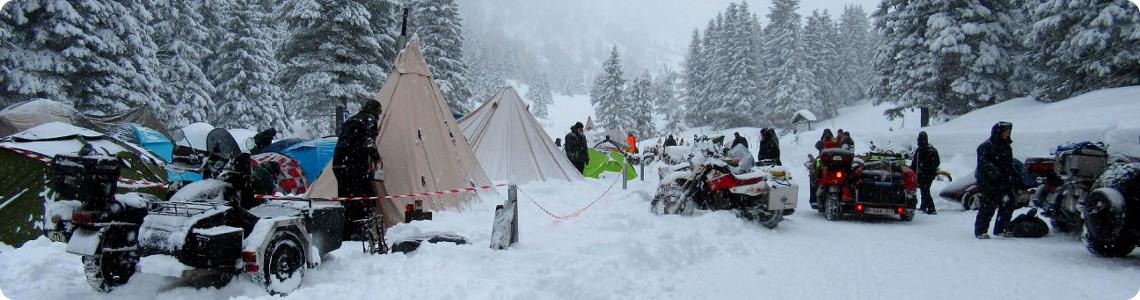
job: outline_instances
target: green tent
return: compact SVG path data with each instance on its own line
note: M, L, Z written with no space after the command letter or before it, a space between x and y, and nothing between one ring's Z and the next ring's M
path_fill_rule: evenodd
M584 170L585 177L598 178L604 172L613 172L620 173L625 157L619 151L602 151L594 149L588 149L589 157L589 161ZM626 179L632 180L638 177L633 165L626 163L627 169Z
M98 152L111 154L123 160L125 164L121 171L121 177L158 183L166 183L166 172L160 158L138 146L117 140L97 132L58 122L54 122L35 127L0 140L0 243L17 247L42 235L45 210L55 201L49 164L40 159L49 159L57 154L76 154L85 141L93 146ZM118 187L120 192L135 191L152 194L164 199L166 190L158 188L127 189L121 182Z

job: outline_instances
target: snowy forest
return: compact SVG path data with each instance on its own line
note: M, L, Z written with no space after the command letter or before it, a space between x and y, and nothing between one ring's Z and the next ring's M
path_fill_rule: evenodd
M1005 0L1001 1L887 0L871 11L849 4L841 13L824 10L800 11L800 0L774 0L763 16L746 2L733 3L688 36L689 45L680 64L628 68L623 63L653 60L641 57L623 60L621 42L613 41L602 66L572 66L570 61L586 61L570 48L545 45L540 52L520 46L526 38L495 30L463 31L463 17L455 0L381 1L290 0L286 1L150 0L110 1L19 0L8 3L0 14L0 107L39 97L64 102L85 113L104 114L147 105L160 114L171 128L198 122L252 129L275 128L313 137L331 133L335 106L345 104L353 112L360 101L372 98L392 69L403 10L409 10L409 35L417 36L452 112L462 115L512 80L533 86L527 93L536 115L545 116L553 93L589 94L602 126L617 126L644 136L696 126L723 128L746 126L787 127L792 113L805 109L824 119L835 115L838 108L862 99L894 106L887 114L900 117L904 111L923 110L923 121L944 119L1017 97L1032 96L1041 101L1053 101L1097 89L1140 84L1140 24L1128 1Z
M403 4L399 1L311 0L266 1L250 0L225 1L155 0L109 1L17 0L6 4L0 14L0 107L31 99L44 98L64 102L85 113L106 114L144 105L153 108L172 129L196 122L208 122L221 127L288 130L295 126L306 129L297 133L315 136L331 133L335 106L347 103L353 112L360 102L372 98L393 68L403 9L409 10L409 34L419 37L428 62L451 108L461 114L472 107L463 52L461 21L456 4L451 0L424 0Z

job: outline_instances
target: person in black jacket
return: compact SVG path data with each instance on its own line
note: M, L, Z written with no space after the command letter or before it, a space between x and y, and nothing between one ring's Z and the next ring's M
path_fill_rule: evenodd
M333 173L337 180L339 197L375 197L376 193L372 185L370 173L375 163L380 162L381 158L375 146L375 140L378 135L378 120L381 110L379 102L370 99L363 106L360 112L347 119L342 126L337 143L334 149L333 166ZM370 218L375 206L373 201L345 201L345 228L352 240L362 240L363 232L355 222L362 219Z
M757 161L772 160L776 161L776 165L782 165L780 158L779 142L774 129L770 128L766 128L761 131L760 149L757 156Z
M987 232L995 211L998 210L998 217L993 231L995 235L1002 235L1010 220L1013 207L1004 203L1003 198L1021 184L1017 177L1017 172L1013 163L1011 134L1012 124L1008 122L998 122L991 128L991 136L977 148L977 164L975 174L977 182L977 187L981 197L981 205L975 221L975 236L980 239L987 239L991 237Z
M729 149L735 148L738 145L743 145L745 149L749 148L749 145L747 139L740 135L739 132L734 132L735 137Z
M922 201L919 209L925 213L932 215L937 213L930 191L931 186L937 175L938 168L940 164L940 158L937 149L929 143L927 133L924 131L919 133L917 140L918 147L911 162L911 167L916 173Z
M673 135L669 135L664 142L663 146L666 147L672 146L676 146L678 145L677 141L674 137Z
M262 152L262 150L271 145L273 140L278 132L273 128L269 128L258 133L252 137L254 144L253 148L250 151L251 154L258 154Z
M589 160L588 148L586 138L584 135L584 125L580 122L578 122L571 127L571 131L565 136L565 145L564 149L568 159L580 173L584 172L584 168Z

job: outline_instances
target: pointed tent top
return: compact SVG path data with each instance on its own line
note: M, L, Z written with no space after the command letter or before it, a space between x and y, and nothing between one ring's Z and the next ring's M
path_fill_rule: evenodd
M586 130L592 130L595 126L593 120L592 122L592 117L587 116L589 117L588 118L584 128Z
M406 48L400 52L396 60L396 71L402 74L407 74L411 73L431 77L433 76L427 64L419 47L419 39L412 39L408 44Z

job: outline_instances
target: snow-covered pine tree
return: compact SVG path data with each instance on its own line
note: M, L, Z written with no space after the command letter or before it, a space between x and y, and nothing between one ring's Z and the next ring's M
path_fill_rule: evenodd
M531 81L531 85L525 96L527 100L531 101L533 103L531 110L534 115L539 118L546 118L548 115L548 107L553 103L553 96L549 82L545 74L540 73L535 75Z
M763 78L766 84L766 94L768 117L768 122L776 126L791 126L788 122L797 110L813 108L814 94L818 87L805 61L804 48L801 38L800 16L797 12L799 0L774 0L768 16L770 23L765 29L765 63L768 67L764 73Z
M712 125L716 128L725 128L757 125L762 111L756 107L760 105L760 89L756 80L760 68L753 52L753 41L756 25L745 1L741 5L731 4L725 13L725 21L722 40L724 46L721 59L723 64L717 73L724 73L723 89L719 89L721 96L714 99L718 101L717 106L713 111Z
M415 33L419 36L421 48L423 55L433 74L450 109L456 113L465 114L470 110L473 103L472 94L468 86L468 67L463 58L463 40L461 19L458 10L459 6L452 0L418 0L411 3L411 10L409 20L409 30L415 27Z
M871 88L872 99L875 104L892 103L897 106L884 113L891 118L900 117L905 110L923 107L933 110L941 110L944 104L937 97L938 90L933 81L924 79L937 77L936 59L931 51L925 48L925 35L928 26L925 17L938 12L932 0L884 0L874 13L875 27L882 39L877 48L874 61L875 79Z
M813 104L809 109L821 118L829 118L835 115L837 109L841 104L839 90L841 59L836 39L838 34L835 24L831 19L830 14L825 10L821 13L817 10L813 10L812 15L808 17L804 31L803 40L805 48L805 63L817 82L818 86L813 96Z
M0 97L13 102L37 98L45 98L73 104L77 110L87 113L110 113L143 106L156 107L154 101L159 98L162 85L152 68L157 65L156 46L151 38L149 24L136 18L149 16L144 7L133 1L102 1L25 0L9 2L4 7L0 20L11 27L10 46L17 50L0 53L0 59L7 71L4 82L0 82Z
M6 10L0 10L0 94L2 94L2 90L7 86L9 81L14 79L9 77L13 73L11 68L15 65L11 60L16 59L18 55L15 55L20 51L13 42L12 26L6 21L12 19L7 14ZM15 103L16 100L8 97L0 97L0 107L6 107Z
M683 114L685 119L688 124L706 124L705 113L707 94L705 94L706 76L708 67L705 58L704 49L702 44L703 38L699 30L694 29L685 59L684 66L684 80L682 101L687 109ZM712 28L711 20L709 27Z
M491 47L495 43L489 43L479 34L474 34L466 39L464 57L472 63L469 65L470 83L470 87L474 101L482 102L487 100L504 87L506 87L507 69L492 53Z
M155 41L159 48L157 55L160 66L157 70L157 74L167 87L162 91L163 109L155 113L164 116L164 124L170 128L180 128L195 122L209 121L216 108L212 96L215 92L215 87L206 76L202 68L203 58L214 53L204 44L208 42L209 32L201 23L203 18L199 12L200 1L186 0L170 0L168 1L156 1L155 14L164 18L156 18L153 25L155 32Z
M284 95L279 86L274 83L274 65L278 62L274 59L271 37L265 21L269 16L259 8L256 0L234 0L220 8L223 19L221 25L228 33L224 37L212 64L210 77L216 88L215 101L219 107L212 123L219 128L242 128L258 130L274 128L280 131L288 132L291 126L287 120L283 102Z
M627 130L633 132L635 136L643 138L656 136L656 128L654 120L654 102L651 76L646 72L633 80L630 85L627 93L628 105L626 105L628 125Z
M872 61L874 57L874 46L876 42L876 35L871 32L870 21L862 6L854 5L847 5L839 21L839 32L840 58L838 70L840 79L838 83L836 94L840 96L840 105L849 104L853 101L866 98L873 78Z
M614 45L610 57L604 62L602 73L596 77L590 102L594 104L599 126L610 129L630 129L629 125L628 105L625 94L626 79L624 77L618 49Z
M1009 78L1012 73L1010 49L1013 44L1010 28L1014 26L1008 13L1012 8L1008 0L938 0L934 8L938 10L927 19L924 48L935 55L934 77L915 79L934 81L936 99L944 104L934 114L957 115L1010 99Z
M290 34L277 52L277 58L284 64L277 78L288 98L289 108L309 124L310 134L318 136L332 132L335 109L338 105L349 104L354 108L363 101L374 98L391 69L391 60L383 56L386 51L392 51L396 46L389 32L376 32L372 21L398 17L394 14L397 3L388 1L330 0L290 0L285 3L284 15ZM372 14L388 14L384 16L376 16Z
M1032 94L1037 100L1049 102L1065 99L1091 90L1140 84L1140 16L1135 5L1124 0L1072 1L1055 0L1027 1L1025 6L1029 27L1025 42L1030 46L1029 64L1036 84Z
M713 21L712 26L705 32L705 60L708 66L705 76L704 92L705 96L702 112L705 116L706 123L700 125L711 125L717 128L723 126L725 111L731 110L726 104L728 78L726 73L724 72L731 63L727 55L728 47L728 30L725 19L725 13L721 11ZM735 5L729 7L735 9Z

